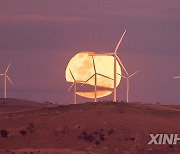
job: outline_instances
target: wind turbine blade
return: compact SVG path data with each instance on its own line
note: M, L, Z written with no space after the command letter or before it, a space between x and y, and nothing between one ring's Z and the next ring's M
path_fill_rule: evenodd
M117 74L124 78L128 78L118 73Z
M3 76L5 74L0 74L0 76Z
M70 69L69 70L71 75L74 81L76 81Z
M128 78L130 78L139 72L139 71L134 72L136 73L131 74Z
M180 78L180 76L177 76L173 78L176 78L174 79Z
M92 55L93 63L94 71L96 74L96 70L94 58Z
M76 83L84 83L84 81L78 80L76 80Z
M129 75L123 64L120 59L117 55L116 56L115 54L116 58L121 66L128 76L129 76Z
M5 72L6 73L7 73L11 64L10 62Z
M6 76L12 85L13 85L13 83L7 74Z
M107 78L111 80L113 80L113 79L109 77L102 74L97 73L97 75Z
M115 54L113 53L98 53L96 54L92 56L113 56Z
M75 82L74 81L68 90L68 93L70 91L73 86L74 86Z
M89 54L89 56L113 56L114 53L108 53L105 52L101 53Z
M84 82L81 86L82 86L86 83L92 78L96 75L94 74Z
M114 53L117 53L117 51L119 47L124 36L127 30L125 30L118 43L115 49Z

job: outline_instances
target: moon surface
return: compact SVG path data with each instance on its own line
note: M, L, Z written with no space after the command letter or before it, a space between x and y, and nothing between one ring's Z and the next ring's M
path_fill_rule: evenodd
M93 63L92 55L93 55L96 69L96 72L100 74L104 75L110 78L112 78L111 79L101 76L97 74L97 90L98 89L98 87L101 87L101 90L98 90L97 91L97 98L99 98L110 95L113 91L114 83L114 57L112 56L101 55L101 56L95 54L97 53L90 51L84 51L86 52L81 52L77 53L74 57L71 58L66 68L65 75L66 81L71 83L75 81L74 80L69 71L70 69L76 81L76 83L82 83L86 81L93 75L94 75L89 81L85 83L85 84L93 86L95 85L95 73ZM94 98L94 91L83 91L81 92L79 91L75 94L88 98ZM116 67L117 73L121 74L121 69L119 64L117 60L116 61ZM121 75L117 75L116 80L116 88L119 84L121 79ZM108 90L111 89L113 90Z

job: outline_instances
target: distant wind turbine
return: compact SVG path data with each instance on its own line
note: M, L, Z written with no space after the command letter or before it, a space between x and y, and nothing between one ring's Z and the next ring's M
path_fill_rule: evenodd
M127 85L126 98L126 102L129 102L129 88L130 86L129 79L133 76L139 72L137 70L136 72L126 77L118 73L117 74L126 79Z
M173 78L176 78L174 79L180 78L180 76L177 76Z
M92 57L94 70L94 74L85 81L82 85L83 85L88 82L91 78L95 77L94 88L95 86L94 94L95 102L97 102L97 75L107 78L112 80L114 80L109 77L99 73L97 73L95 63L93 56Z
M12 85L13 85L12 81L11 80L7 74L8 71L11 64L10 62L4 74L0 74L0 76L4 76L4 98L7 98L7 90L6 92L7 88L7 78L9 80Z
M76 95L77 85L75 84L80 83L82 83L82 81L76 80L71 70L69 69L71 75L74 81L68 90L69 92L74 85L74 104L77 104L77 98L76 100L77 93Z
M117 60L127 75L128 76L129 76L127 71L120 59L117 54L117 51L120 45L125 34L127 30L125 30L119 41L116 46L115 51L111 53L105 53L95 54L95 56L113 56L114 58L114 95L113 102L117 102L116 89L116 74L117 76L116 67L116 60Z

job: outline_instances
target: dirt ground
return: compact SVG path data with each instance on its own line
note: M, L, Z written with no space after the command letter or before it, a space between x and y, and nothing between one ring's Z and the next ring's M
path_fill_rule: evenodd
M18 105L17 99L13 106L13 108L8 106L9 102L5 104L0 104L0 154L9 153L24 153L28 154L37 153L52 153L83 154L87 153L92 154L105 154L142 153L156 154L167 153L180 153L180 142L175 145L171 145L167 144L163 145L147 145L151 138L150 138L149 134L163 133L170 134L180 134L180 106L166 105L160 105L136 103L119 103L107 102L87 103L74 105L58 106L42 106L37 103L30 107L27 106L26 110L22 110L23 103ZM18 108L22 108L19 111Z

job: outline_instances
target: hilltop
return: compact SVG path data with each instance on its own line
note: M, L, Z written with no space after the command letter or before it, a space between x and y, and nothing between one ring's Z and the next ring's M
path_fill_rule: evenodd
M48 103L42 103L34 101L31 101L23 99L8 98L4 99L6 98L0 98L0 114L9 113L16 112L20 112L24 111L31 110L39 108L46 107L55 106L54 104Z
M157 133L165 133L169 134L174 133L180 134L180 125L179 121L180 115L180 106L166 105L158 105L135 103L124 103L102 102L96 103L88 103L73 105L50 107L39 107L34 110L30 110L16 113L8 113L0 115L0 130L3 130L4 136L0 135L0 151L4 153L9 153L13 151L17 153L24 152L30 152L39 153L43 152L56 153L60 152L65 153L81 154L88 153L118 153L180 153L180 144L174 145L150 145L146 144L150 141L150 133L156 134Z

